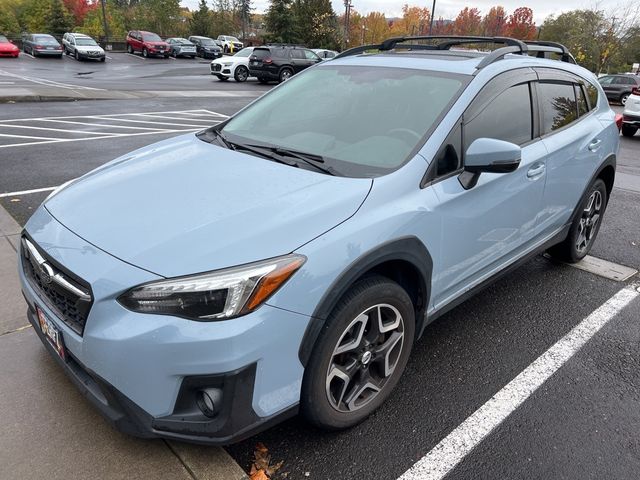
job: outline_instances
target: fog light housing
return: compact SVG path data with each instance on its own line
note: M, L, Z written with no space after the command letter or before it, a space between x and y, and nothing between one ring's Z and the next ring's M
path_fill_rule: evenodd
M196 402L199 408L206 417L213 418L218 414L222 405L222 390L218 388L207 388L197 392L196 398Z

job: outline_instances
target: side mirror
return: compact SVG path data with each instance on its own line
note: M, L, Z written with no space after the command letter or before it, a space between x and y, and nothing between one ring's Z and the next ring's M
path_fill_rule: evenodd
M495 173L507 173L515 171L519 166L521 159L521 147L512 143L500 140L488 138L478 138L468 148L465 154L464 167L464 172L459 176L459 180L464 189L469 189L473 187L477 184L479 176L482 172Z

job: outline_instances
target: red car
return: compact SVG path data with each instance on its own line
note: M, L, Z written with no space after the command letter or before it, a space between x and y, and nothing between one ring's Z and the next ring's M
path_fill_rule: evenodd
M0 34L0 57L12 57L17 58L19 55L19 49L10 41L4 36Z
M170 46L165 42L155 33L143 31L129 31L126 39L127 47L127 52L132 55L136 52L142 52L143 57L156 56L164 56L164 58L168 58L170 54Z

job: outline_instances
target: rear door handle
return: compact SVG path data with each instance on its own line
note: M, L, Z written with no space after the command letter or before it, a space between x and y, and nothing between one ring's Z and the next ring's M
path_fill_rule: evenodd
M603 140L597 139L595 140L594 140L589 144L588 149L593 152L597 151L599 148Z
M539 163L541 164L536 164L531 167L527 172L527 176L529 179L533 179L537 178L543 174L546 168L544 163Z

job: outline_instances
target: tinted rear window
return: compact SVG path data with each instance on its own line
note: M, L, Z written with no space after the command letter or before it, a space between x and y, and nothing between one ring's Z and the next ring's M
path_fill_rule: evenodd
M269 49L268 49L257 48L253 50L253 55L254 55L259 59L263 59L268 57L272 55Z
M577 104L573 84L557 83L539 83L540 102L542 111L542 127L545 134L563 127L577 119Z

